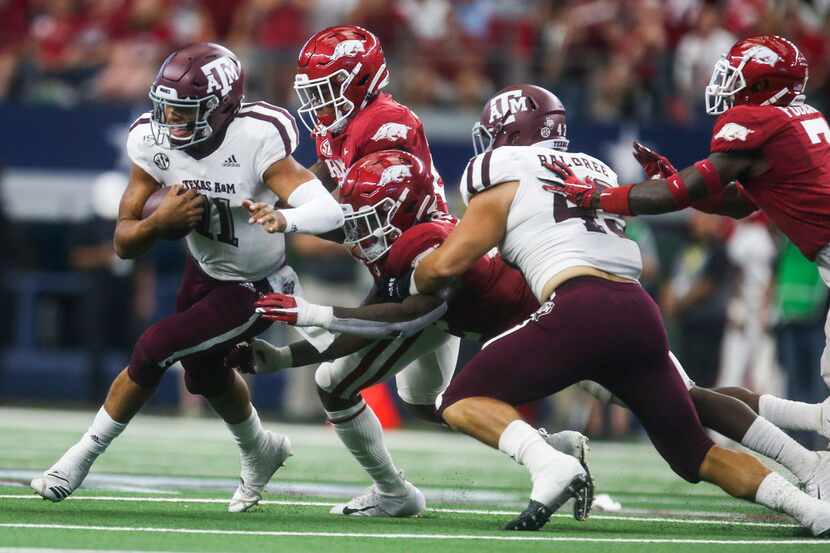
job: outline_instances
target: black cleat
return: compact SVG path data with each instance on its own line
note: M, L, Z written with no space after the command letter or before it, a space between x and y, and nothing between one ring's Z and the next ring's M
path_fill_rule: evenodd
M593 501L594 491L593 481L590 475L586 470L586 474L577 475L555 500L548 506L531 499L528 506L520 515L505 526L504 530L529 531L536 531L543 527L554 513L570 499L574 498L574 518L582 522L588 518Z

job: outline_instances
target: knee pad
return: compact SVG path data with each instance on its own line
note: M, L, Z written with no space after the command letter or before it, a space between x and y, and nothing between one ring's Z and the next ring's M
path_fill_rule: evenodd
M318 366L315 372L314 377L315 382L319 389L329 394L333 391L335 384L333 381L333 370L334 362L324 362Z
M153 342L154 342L152 329L148 329L139 339L133 349L128 368L128 374L131 380L140 386L146 388L153 388L157 386L166 369L152 353L154 351Z
M191 362L183 361L182 364L185 370L185 384L188 391L193 394L209 397L223 394L229 389L232 384L235 377L233 369L211 365L198 365Z

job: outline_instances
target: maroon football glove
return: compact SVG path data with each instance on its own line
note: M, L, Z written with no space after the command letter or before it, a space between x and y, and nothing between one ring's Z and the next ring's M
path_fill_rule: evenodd
M666 178L678 172L677 170L667 157L662 155L635 140L633 144L633 155L643 168L649 178Z
M562 182L544 179L552 184L544 185L544 189L550 192L562 194L570 201L582 208L587 209L594 209L594 197L599 195L601 189L600 185L589 177L581 179L577 176L570 167L558 161L551 163L546 162L544 166L564 181Z

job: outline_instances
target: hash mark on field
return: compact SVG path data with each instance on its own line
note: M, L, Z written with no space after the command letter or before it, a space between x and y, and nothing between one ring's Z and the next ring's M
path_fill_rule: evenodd
M611 520L640 522L673 523L701 525L721 525L725 524L749 527L791 528L800 528L800 526L786 523L741 521L735 520L711 519L691 519L664 517L653 517L610 515L592 515L591 518L599 520ZM214 504L226 504L229 500L214 498L186 498L152 497L89 496L71 496L66 500L79 501L99 501L167 503ZM516 511L470 509L431 508L427 511L437 513L479 515L492 516L516 516ZM283 500L261 500L260 505L304 506L329 508L335 504L330 502ZM0 494L0 499L42 499L36 495ZM567 514L553 514L557 518L573 518Z
M381 539L459 540L465 541L472 540L534 542L578 542L611 543L668 544L767 545L827 545L827 541L808 539L752 540L676 539L667 538L663 539L570 537L564 536L525 536L446 534L393 533L387 534L347 532L291 531L270 531L170 528L98 526L52 524L0 523L0 528L43 529L122 532L247 536L290 537L315 537Z

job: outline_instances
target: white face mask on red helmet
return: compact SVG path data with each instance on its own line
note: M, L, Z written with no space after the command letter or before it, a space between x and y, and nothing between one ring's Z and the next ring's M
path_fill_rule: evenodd
M311 37L303 47L300 53L294 87L301 104L297 111L305 127L318 134L341 131L354 113L366 106L379 90L388 84L389 74L380 42L374 34L358 26L339 26L322 30Z
M769 35L749 38L738 42L716 63L709 83L705 90L706 108L708 114L715 115L723 113L735 105L772 105L783 106L802 102L804 98L803 94L808 76L808 70L806 58L793 43L782 37Z

